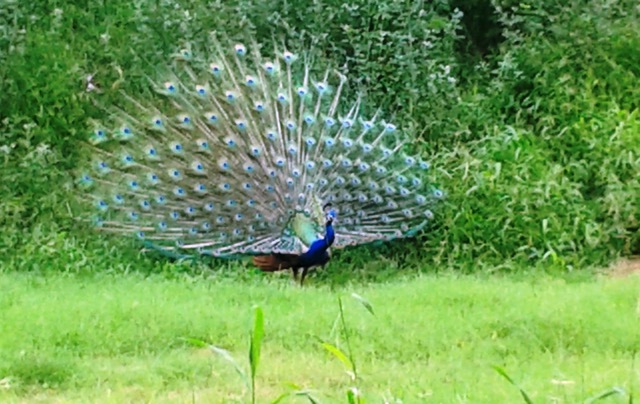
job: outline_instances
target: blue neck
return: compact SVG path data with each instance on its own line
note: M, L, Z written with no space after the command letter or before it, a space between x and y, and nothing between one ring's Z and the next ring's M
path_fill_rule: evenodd
M329 260L329 255L327 251L333 243L335 239L335 233L331 222L327 222L326 226L326 230L324 238L314 241L311 245L308 251L300 256L300 266L307 267L326 264Z

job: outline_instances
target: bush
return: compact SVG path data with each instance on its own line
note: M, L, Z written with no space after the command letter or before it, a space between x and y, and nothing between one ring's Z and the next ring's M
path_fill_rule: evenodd
M549 0L528 4L503 0L462 2L457 0L430 2L357 0L351 2L298 0L265 2L242 0L218 2L120 0L105 2L24 3L10 0L0 12L0 79L5 84L0 95L0 190L4 197L0 212L0 248L18 255L32 250L34 244L59 243L68 238L83 240L97 237L72 218L75 207L74 174L91 151L81 143L89 129L88 118L101 117L84 90L86 75L93 74L100 85L108 86L117 81L126 89L143 90L146 76L184 44L205 49L211 27L237 39L248 32L264 45L274 38L295 50L310 49L310 56L330 63L349 73L352 97L359 91L366 91L368 112L379 106L416 137L411 146L434 161L434 174L448 193L448 204L425 237L412 245L426 248L413 254L411 263L444 262L468 268L507 263L551 260L562 267L595 264L639 250L638 221L640 164L637 78L640 74L638 8L630 1L616 2L576 0L565 2ZM403 247L384 249L393 257Z

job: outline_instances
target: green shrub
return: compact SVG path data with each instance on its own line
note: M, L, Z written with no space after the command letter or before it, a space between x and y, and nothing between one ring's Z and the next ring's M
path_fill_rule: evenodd
M638 221L640 164L637 79L640 74L638 10L631 1L547 0L535 3L444 0L433 2L359 0L347 3L332 0L188 2L178 1L117 0L108 2L7 2L0 11L0 144L0 251L27 260L40 245L53 245L64 252L67 246L110 251L72 215L79 201L75 196L74 173L92 151L81 143L89 128L88 119L101 117L85 91L86 75L93 74L98 85L108 88L114 83L133 91L146 91L144 78L181 46L206 47L212 27L236 39L248 33L263 45L275 38L296 51L308 49L311 57L333 64L350 75L351 96L365 91L367 112L378 106L416 137L411 146L433 160L434 174L448 194L448 204L425 237L410 244L394 244L382 250L389 258L410 265L441 261L472 269L489 265L552 260L562 268L598 263L639 250ZM339 255L346 260L367 258L366 248ZM108 103L116 93L109 91L101 98ZM407 245L418 248L405 259ZM122 262L136 255L122 252Z

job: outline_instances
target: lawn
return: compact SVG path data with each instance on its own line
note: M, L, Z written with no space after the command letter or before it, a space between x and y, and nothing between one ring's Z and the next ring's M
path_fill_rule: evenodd
M323 402L345 402L345 392L353 385L341 362L321 347L321 340L345 347L335 328L338 312L337 297L343 297L346 319L361 379L358 385L369 403L394 398L404 402L469 403L517 402L522 399L518 390L492 368L500 365L529 395L534 402L580 402L616 386L632 391L640 386L640 370L633 360L640 343L640 277L606 277L554 278L541 275L493 276L443 274L418 276L378 283L330 288L315 277L302 289L286 277L251 277L241 280L218 275L147 276L134 273L109 276L102 271L93 275L40 274L0 272L0 402L247 402L251 397L231 365L208 349L193 346L185 339L198 338L229 350L245 367L255 304L261 306L265 317L265 335L257 381L257 402L269 402L295 385L310 390ZM375 316L350 295L355 292L372 302ZM613 402L630 402L627 395L608 398ZM306 402L298 396L288 402Z

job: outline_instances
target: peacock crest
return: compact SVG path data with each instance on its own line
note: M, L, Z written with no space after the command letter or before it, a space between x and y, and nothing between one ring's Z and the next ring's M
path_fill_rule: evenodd
M200 57L185 49L176 54L164 80L149 79L155 95L145 97L122 93L122 105L105 107L109 114L105 122L96 123L89 140L93 148L91 167L80 176L88 202L94 206L96 226L105 231L134 235L156 249L184 254L206 254L221 257L238 255L301 254L322 235L326 213L324 208L329 202L338 213L335 223L335 248L413 236L433 218L432 208L443 193L429 182L427 162L403 152L407 139L395 125L382 119L379 112L363 117L360 97L346 103L343 94L346 77L331 69L318 70L309 62L286 50L277 53L276 59L264 58L256 44L249 48L242 44L222 45L214 38L211 50Z

